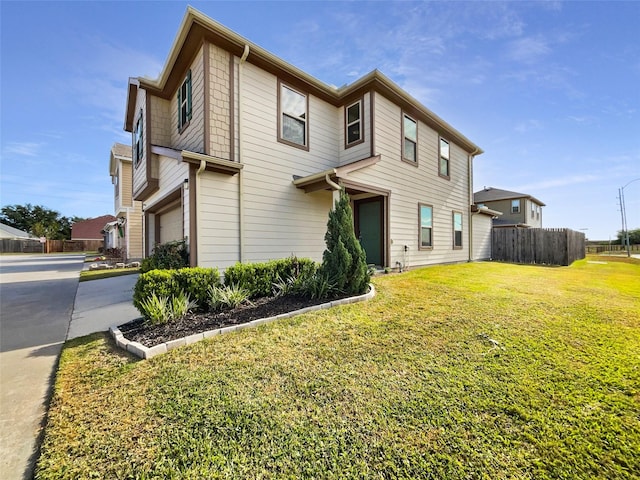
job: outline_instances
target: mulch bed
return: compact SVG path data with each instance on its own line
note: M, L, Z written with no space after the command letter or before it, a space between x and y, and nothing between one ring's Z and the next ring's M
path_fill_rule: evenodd
M344 297L338 297L330 299L313 299L291 296L283 296L281 297L265 297L252 300L250 304L240 306L234 309L213 313L192 312L177 320L163 325L146 325L142 318L129 322L118 327L126 339L140 343L149 348L162 343L199 333L224 327L246 323L254 320L271 317L301 309L310 306L317 305Z

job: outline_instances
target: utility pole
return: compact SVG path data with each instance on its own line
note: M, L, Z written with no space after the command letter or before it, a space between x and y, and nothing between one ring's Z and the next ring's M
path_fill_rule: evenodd
M626 211L624 196L624 189L630 184L637 181L640 181L640 177L636 179L632 180L625 185L619 189L619 195L621 207L622 225L623 230L622 233L622 240L626 245L627 256L630 257L630 243L628 230L627 226Z
M622 225L621 236L621 246L623 246L624 248L625 242L626 222L626 218L624 205L623 200L622 188L619 188L619 200L620 204L621 220Z

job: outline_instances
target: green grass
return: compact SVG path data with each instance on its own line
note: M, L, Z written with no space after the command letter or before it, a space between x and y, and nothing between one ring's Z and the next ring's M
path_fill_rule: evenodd
M100 279L133 274L139 273L139 268L113 268L115 269L101 270L84 270L80 272L80 276L79 280L80 282Z
M492 263L477 263L425 268L403 274L375 277L377 296L371 301L313 313L197 343L142 362L117 349L104 333L67 342L62 354L36 478L271 478L620 479L639 478L640 462L640 261L620 259L601 265L582 260L569 267L553 268Z

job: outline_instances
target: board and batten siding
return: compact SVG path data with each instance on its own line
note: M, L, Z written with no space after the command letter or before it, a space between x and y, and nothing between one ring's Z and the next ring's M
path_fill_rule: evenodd
M201 47L190 67L191 71L192 93L192 115L189 124L180 132L177 127L178 123L178 100L177 95L183 81L181 81L172 96L170 110L171 114L170 126L171 124L171 147L177 150L186 150L199 153L204 153L204 78L203 51L204 47ZM188 68L183 74L186 78Z
M306 194L292 184L294 175L305 176L336 166L338 157L338 132L335 126L338 109L315 97L309 95L308 128L309 151L293 147L277 141L278 89L278 78L246 62L242 67L241 101L242 115L242 137L240 162L244 164L243 174L244 190L244 260L254 262L287 257L293 254L320 260L325 247L324 238L328 216L332 203L332 194L324 191Z
M418 122L418 166L402 161L402 109L381 95L375 95L375 113L376 153L381 155L381 161L374 166L349 174L348 178L358 182L391 190L389 203L390 215L390 259L392 268L399 262L408 267L469 260L468 234L469 230L469 213L468 158L466 152L450 141L450 181L438 176L439 134L422 122ZM433 249L419 250L418 203L433 205ZM463 217L463 249L453 249L453 211L461 212ZM406 244L408 251L403 251Z
M196 222L199 224L197 258L198 266L224 269L236 263L239 259L239 223L238 176L232 176L211 172L203 172L200 177L200 196L199 211L195 214L201 218Z

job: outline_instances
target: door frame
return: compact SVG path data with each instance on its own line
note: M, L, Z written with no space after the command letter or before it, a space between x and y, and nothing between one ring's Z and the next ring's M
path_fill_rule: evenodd
M360 218L359 205L369 203L379 203L380 207L380 220L379 224L380 236L380 258L383 264L379 266L383 268L387 266L388 261L386 244L387 232L388 230L387 225L388 225L386 212L387 212L387 196L378 195L376 196L353 200L354 224L354 229L357 240L360 236Z

